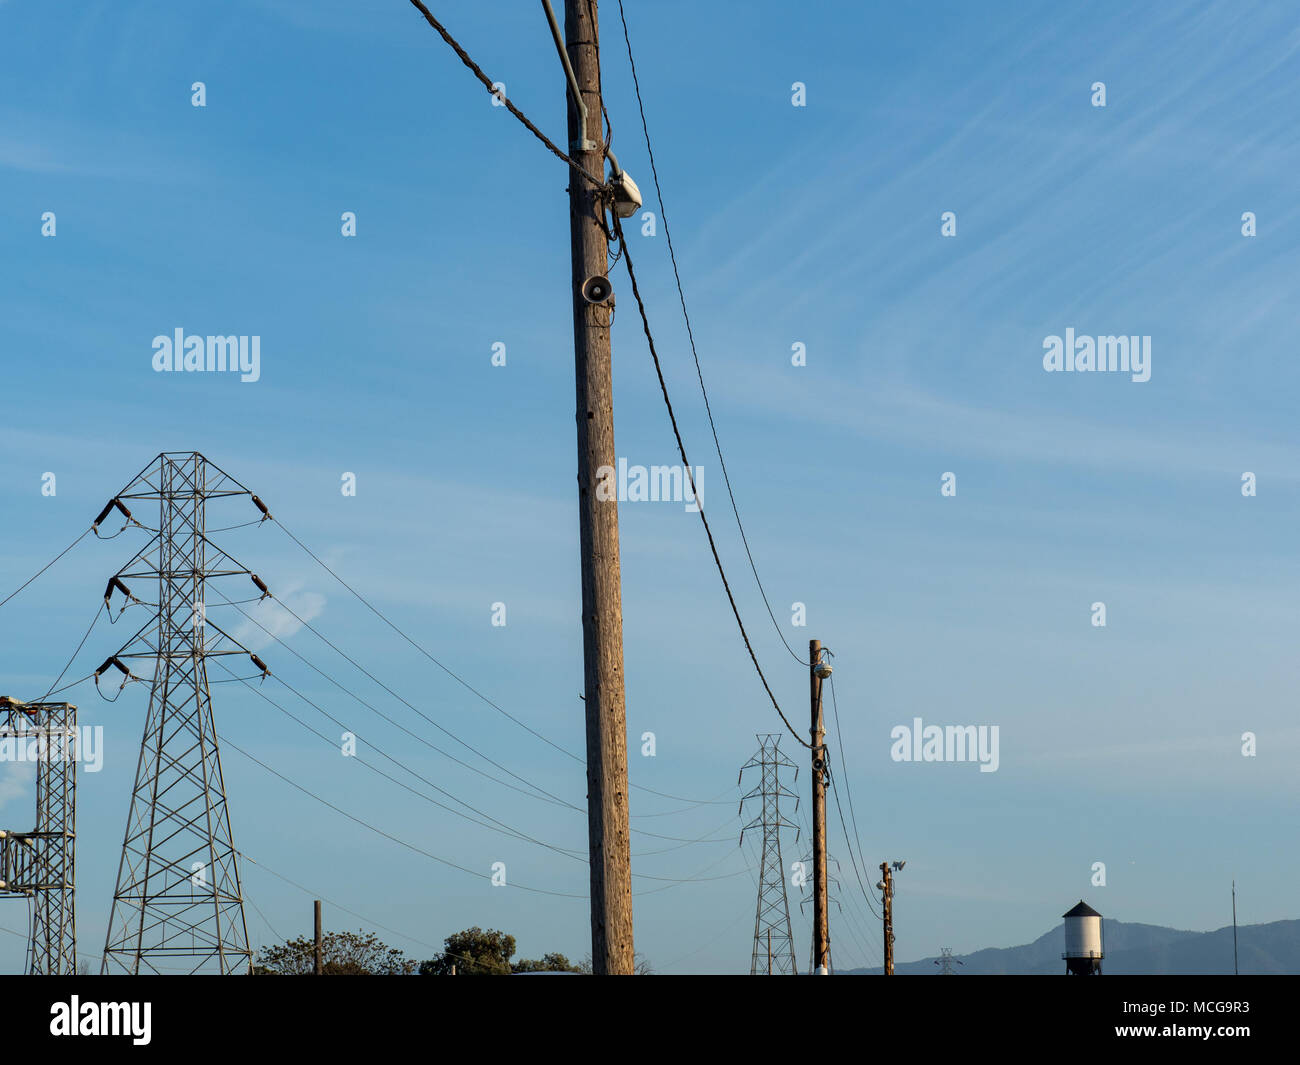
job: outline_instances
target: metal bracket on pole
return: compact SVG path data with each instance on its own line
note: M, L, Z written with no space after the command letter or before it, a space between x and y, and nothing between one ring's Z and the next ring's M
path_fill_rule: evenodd
M581 134L578 140L569 142L570 151L595 151L598 144L586 138L588 111L581 94L576 77L565 48L561 31L549 0L541 0L544 7L559 57L567 77L570 93L579 113Z

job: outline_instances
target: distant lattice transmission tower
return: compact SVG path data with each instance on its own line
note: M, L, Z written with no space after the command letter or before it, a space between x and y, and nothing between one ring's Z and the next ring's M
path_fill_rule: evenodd
M827 857L827 903L834 906L839 913L844 909L838 899L839 880L836 874L841 870L838 860L828 852ZM800 899L800 911L804 911L808 904L813 901L811 881L805 880L800 886L802 895L807 888L808 894ZM810 942L809 951L809 974L814 974L817 969L815 942ZM833 954L833 946L828 939L825 964L828 972L834 973ZM799 861L805 869L811 869L814 861L812 853L805 853Z
M741 768L741 779L746 769L759 769L760 783L741 799L741 809L750 799L761 799L761 812L742 829L741 840L743 845L744 832L761 827L763 839L751 968L751 975L796 975L796 971L780 836L782 827L798 830L780 811L780 798L784 796L798 801L796 794L780 783L781 768L794 769L797 778L798 767L779 752L779 734L757 735L761 749Z
M108 582L106 605L119 593L123 606L155 607L153 614L122 648L95 672L96 685L111 668L121 672L123 689L130 680L150 683L151 691L103 959L103 973L249 973L251 962L236 851L233 842L209 688L206 660L219 656L248 655L265 676L266 666L207 617L207 582L241 575L267 594L264 583L206 538L207 504L231 496L249 496L265 518L269 516L262 502L199 453L162 453L104 508L95 527L116 507L130 525L145 527L130 514L130 501L158 502L158 524L152 539ZM152 676L136 674L135 662L153 663ZM156 588L157 604L143 602Z
M0 894L24 895L31 900L31 934L27 973L34 975L74 975L76 971L75 903L75 799L78 732L75 706L65 702L25 702L0 696L0 745L12 747L16 760L36 762L36 817L33 831L0 831Z

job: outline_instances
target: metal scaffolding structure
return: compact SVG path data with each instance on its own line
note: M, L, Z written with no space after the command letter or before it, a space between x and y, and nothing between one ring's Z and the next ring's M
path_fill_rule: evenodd
M264 583L206 538L207 504L227 497L248 495L266 517L266 509L250 492L197 452L162 453L103 510L97 524L115 507L134 525L127 501L157 501L158 525L151 540L109 582L105 603L120 592L125 604L155 607L152 617L95 674L96 685L111 668L121 673L123 689L131 681L150 683L150 697L103 958L103 973L249 973L251 964L237 856L233 842L208 682L207 659L245 654L265 676L266 666L207 617L206 583L240 575L266 593ZM145 603L132 591L156 584L157 603ZM142 660L153 664L152 676L138 676L131 665Z
M7 762L34 762L36 773L36 826L31 832L0 831L0 895L26 896L31 902L31 934L28 958L29 975L71 975L76 973L75 901L75 802L78 735L75 706L65 702L24 702L0 696L0 758Z
M780 782L780 768L794 769L797 778L798 767L779 751L780 736L774 733L756 736L761 748L741 769L741 779L745 770L753 768L760 771L760 783L740 799L742 811L746 800L761 798L761 812L741 830L742 845L745 831L761 827L763 837L751 969L751 975L796 975L796 970L780 835L782 828L795 829L797 838L798 828L781 814L779 800L783 796L795 799L797 808L798 796Z

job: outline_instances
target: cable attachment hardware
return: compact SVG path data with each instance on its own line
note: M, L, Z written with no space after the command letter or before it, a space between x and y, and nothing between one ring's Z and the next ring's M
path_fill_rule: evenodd
M133 524L135 520L128 508L123 505L118 497L114 497L103 508L92 524L92 530L97 531L99 526L115 507L125 517L127 524Z
M111 656L94 672L94 679L97 690L103 695L99 687L100 676L111 668L116 668L124 675L118 691L118 697L124 689L128 681L134 679L126 665L116 656ZM116 701L116 697L108 701Z
M105 607L111 610L111 596L115 589L121 592L126 601L121 608L123 612L132 603L140 602L118 576L113 576L108 582L104 594Z

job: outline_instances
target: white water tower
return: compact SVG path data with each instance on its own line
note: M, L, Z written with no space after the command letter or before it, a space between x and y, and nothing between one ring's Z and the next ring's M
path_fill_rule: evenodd
M1100 975L1103 956L1102 927L1102 915L1081 900L1076 906L1064 914L1065 951L1062 956L1066 963L1067 974L1078 975Z

